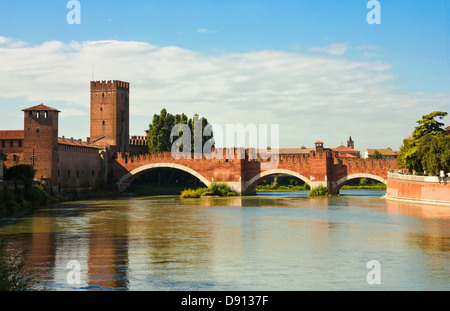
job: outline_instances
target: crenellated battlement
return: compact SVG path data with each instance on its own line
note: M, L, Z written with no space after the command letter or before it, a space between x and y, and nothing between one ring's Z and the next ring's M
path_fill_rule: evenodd
M131 136L129 140L129 145L132 146L145 146L147 145L147 141L146 136Z
M91 81L91 92L100 91L106 91L110 90L111 91L118 90L122 90L129 91L129 84L130 83L116 80L111 81L111 80L107 81Z
M358 167L389 167L397 163L397 159L379 159L349 158L334 158L334 164L337 165L353 166Z

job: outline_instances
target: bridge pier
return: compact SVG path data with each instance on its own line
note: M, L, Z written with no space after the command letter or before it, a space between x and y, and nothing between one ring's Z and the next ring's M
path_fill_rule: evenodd
M235 192L239 195L241 195L245 193L244 185L242 181L237 181L239 182L225 182L225 183L231 190Z

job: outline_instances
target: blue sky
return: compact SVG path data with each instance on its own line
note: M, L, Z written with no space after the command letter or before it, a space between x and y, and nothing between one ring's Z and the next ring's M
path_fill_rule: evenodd
M131 133L141 135L153 115L165 106L172 113L183 112L204 114L211 123L281 123L281 147L311 146L319 138L333 147L345 142L349 135L355 137L357 149L393 147L398 148L423 114L436 110L450 111L449 101L450 87L450 1L381 1L381 25L369 25L366 21L366 0L327 1L323 0L305 1L208 1L204 0L164 1L81 1L81 25L69 25L66 21L66 0L28 1L0 1L0 71L0 105L7 114L0 118L0 129L21 128L20 109L44 102L66 112L59 134L83 138L89 135L88 94L93 64L96 80L122 79L132 83ZM22 85L33 83L34 87L27 91Z

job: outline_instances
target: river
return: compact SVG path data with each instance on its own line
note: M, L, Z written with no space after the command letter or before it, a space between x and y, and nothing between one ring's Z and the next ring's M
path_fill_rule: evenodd
M250 197L209 198L181 200L176 196L137 197L65 203L42 209L18 219L11 218L0 220L0 237L8 239L17 248L25 250L28 255L27 267L32 268L40 289L52 291L75 290L226 291L379 290L450 290L450 207L391 202L381 198L385 191L367 190L342 190L341 196L316 199L306 198L306 192L287 192L263 193ZM68 279L68 275L80 277Z

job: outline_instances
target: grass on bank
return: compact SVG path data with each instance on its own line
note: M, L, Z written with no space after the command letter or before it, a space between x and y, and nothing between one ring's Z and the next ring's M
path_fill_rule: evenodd
M221 196L219 197L228 196L237 196L237 193L236 193L229 188L225 183L213 183L208 187L198 188L194 190L190 189L186 189L182 191L180 197L181 199L194 198L198 198L206 196Z

